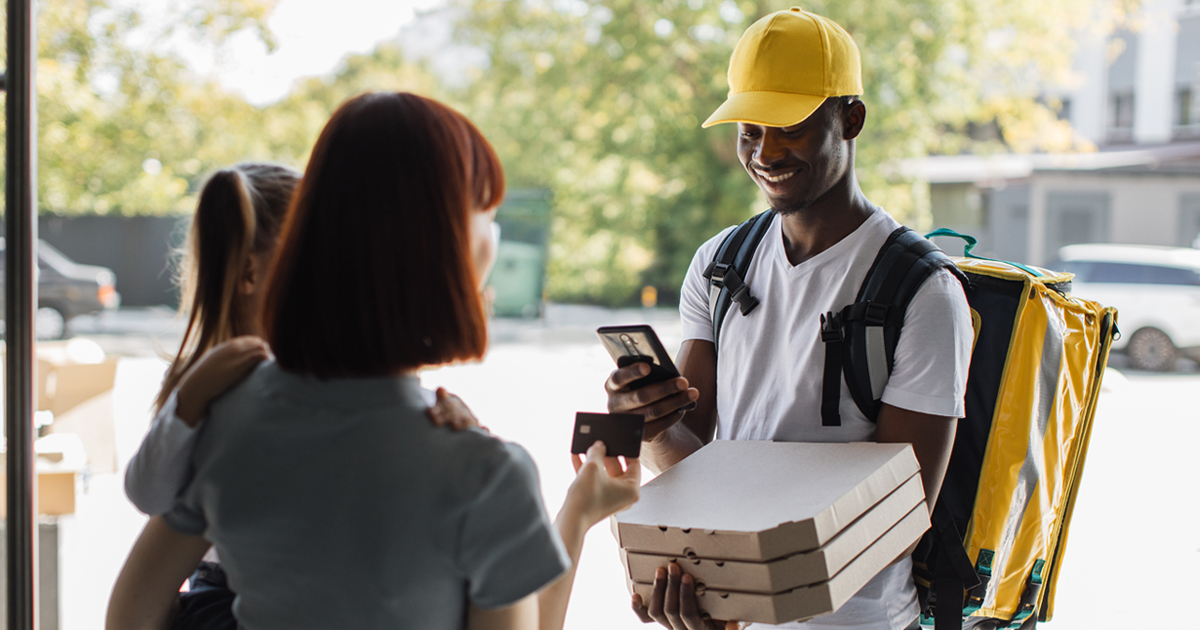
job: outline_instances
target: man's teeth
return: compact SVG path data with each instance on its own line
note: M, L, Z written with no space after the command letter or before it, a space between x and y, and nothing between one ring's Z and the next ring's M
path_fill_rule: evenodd
M767 181L772 183L776 183L784 181L792 177L796 173L793 171L777 176L772 177L762 173L760 173L760 176Z

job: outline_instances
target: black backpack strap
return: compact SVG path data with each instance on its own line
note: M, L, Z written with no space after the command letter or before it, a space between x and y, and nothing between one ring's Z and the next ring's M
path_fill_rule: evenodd
M710 312L713 323L713 337L714 347L719 349L719 336L723 322L732 302L738 302L741 314L748 315L759 303L743 280L756 250L771 223L772 211L767 210L742 223L727 236L703 274L704 278L709 280L710 294Z
M933 536L935 551L932 588L936 595L934 611L935 630L961 630L963 626L963 615L968 589L978 598L980 590L985 590L987 585L976 570L962 544L963 539L948 509L939 501L931 515L931 530L926 534Z
M840 387L842 380L844 349L844 328L840 313L829 312L821 316L821 339L825 346L825 356L823 376L821 412L823 426L840 426Z
M826 354L822 406L823 426L840 426L840 376L844 374L848 388L857 406L869 420L874 421L878 414L880 398L893 367L895 350L908 305L924 281L938 269L947 268L966 285L967 280L950 259L933 244L909 228L903 226L893 231L880 249L861 286L855 303L822 318L821 336L826 345ZM834 335L828 328L832 324L841 329L841 335ZM837 353L844 355L840 360L830 355Z

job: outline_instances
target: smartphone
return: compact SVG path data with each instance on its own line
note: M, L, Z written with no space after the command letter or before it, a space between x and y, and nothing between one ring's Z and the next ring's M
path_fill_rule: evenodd
M629 384L628 389L638 389L647 385L679 377L680 373L673 363L654 330L648 325L631 325L627 326L609 326L598 328L597 333L606 349L619 367L625 367L641 361L650 365L650 371L648 375ZM697 407L694 401L680 409L687 411Z
M623 456L629 458L639 457L645 419L642 415L634 414L577 412L571 450L571 453L584 454L596 441L603 441L608 456Z

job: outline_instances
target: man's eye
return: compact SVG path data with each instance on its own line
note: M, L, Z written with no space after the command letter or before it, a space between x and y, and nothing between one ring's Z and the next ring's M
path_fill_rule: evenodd
M747 139L751 139L756 138L759 136L758 132L750 131L743 131L739 132L741 138Z

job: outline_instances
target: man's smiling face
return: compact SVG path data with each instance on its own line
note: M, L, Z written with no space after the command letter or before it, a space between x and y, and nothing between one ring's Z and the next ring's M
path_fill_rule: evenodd
M739 158L752 178L764 193L771 207L781 214L789 214L804 209L825 195L837 182L846 177L851 166L843 116L847 106L845 98L828 98L816 112L800 123L787 127L771 127L739 122L738 149Z

